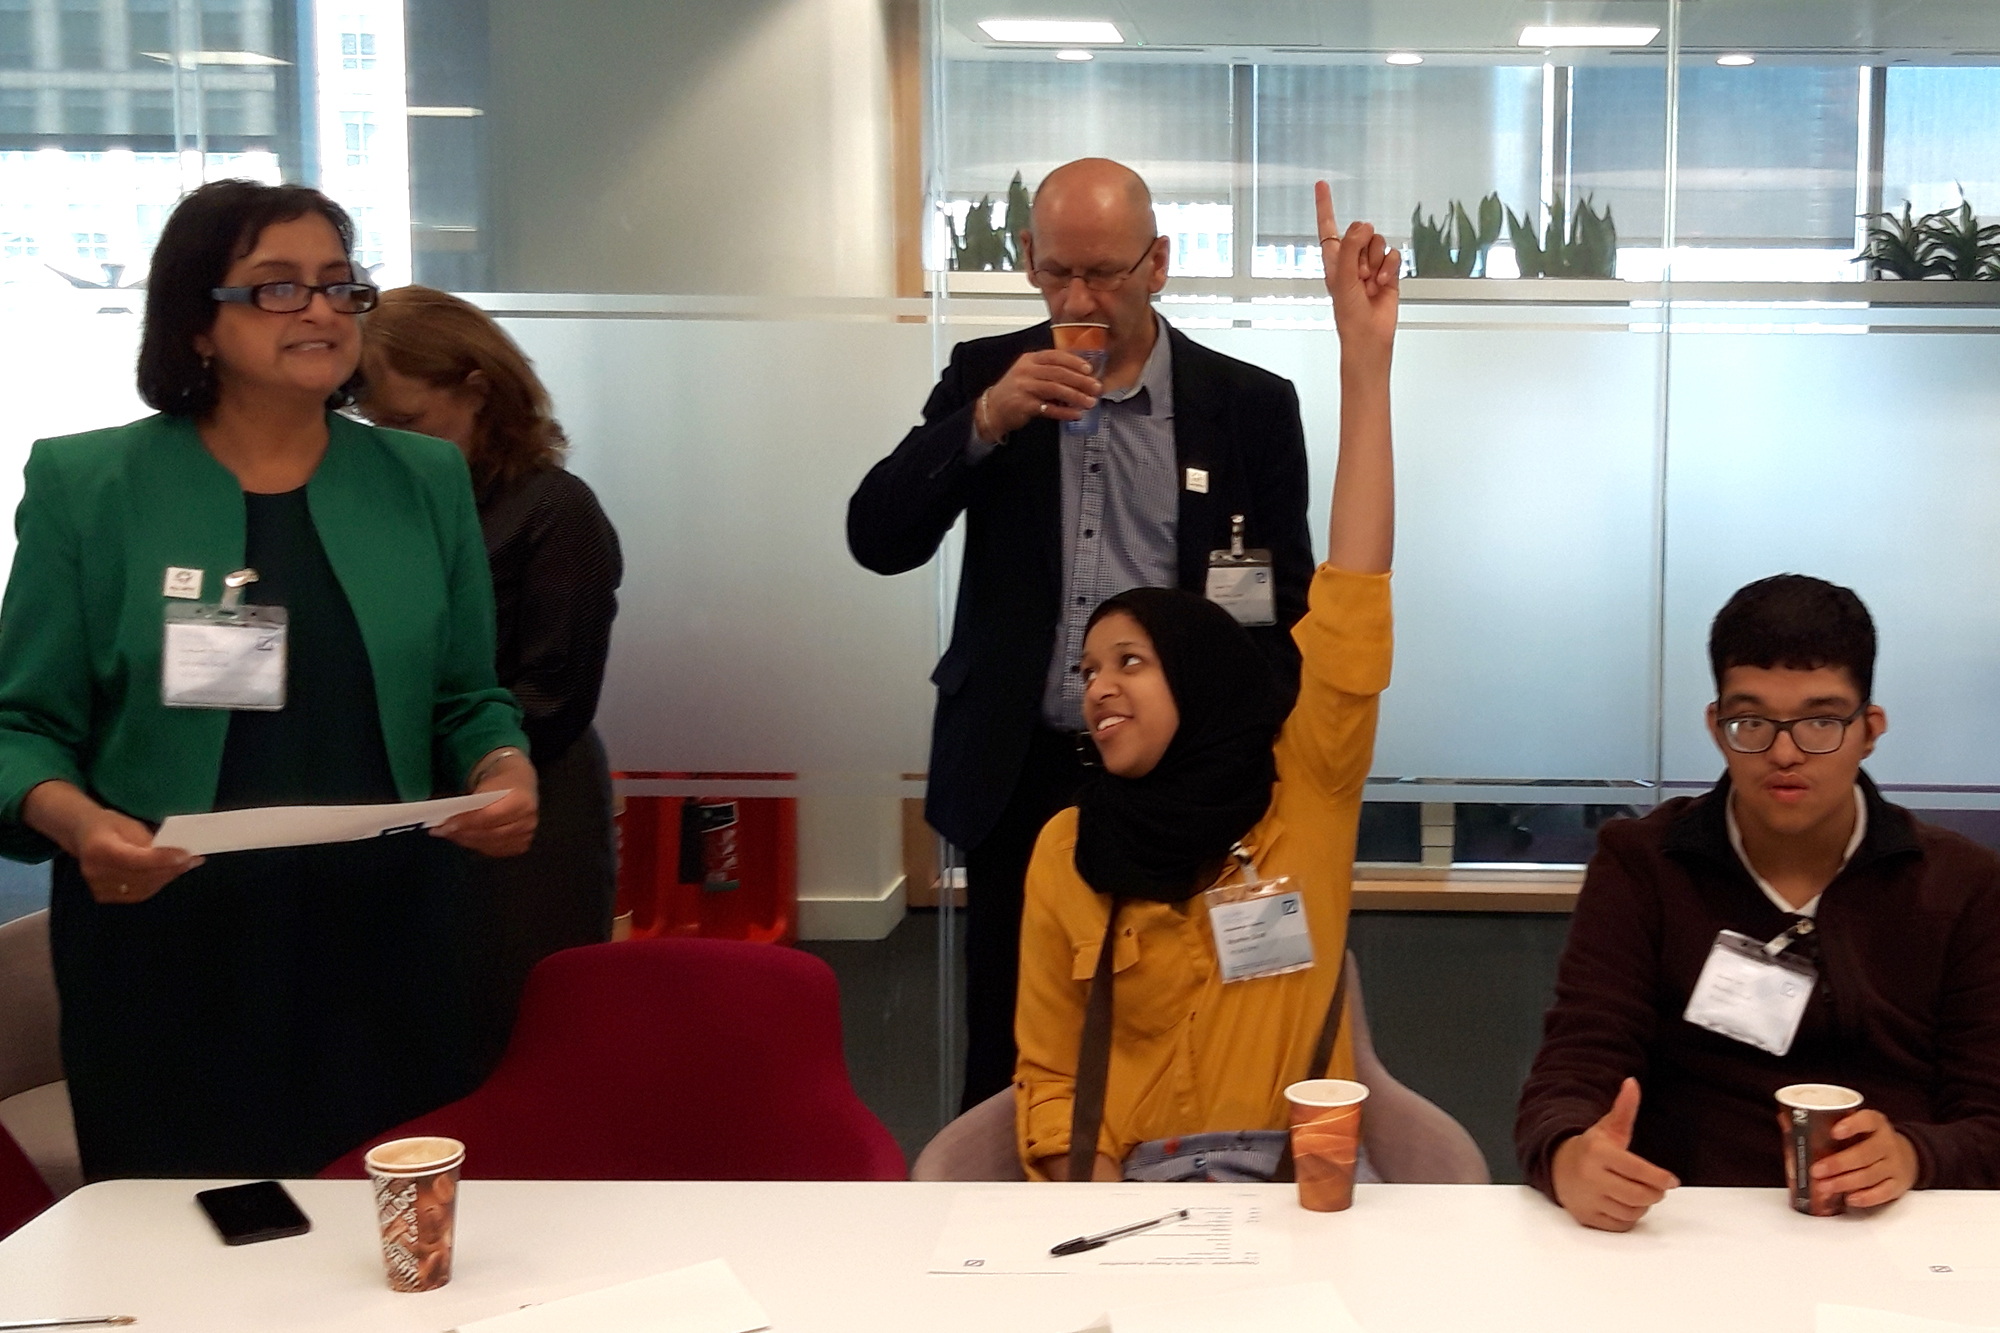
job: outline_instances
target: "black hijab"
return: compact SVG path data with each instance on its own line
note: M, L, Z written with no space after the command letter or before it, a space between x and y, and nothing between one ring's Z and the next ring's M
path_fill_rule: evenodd
M1138 588L1107 600L1093 612L1090 625L1117 611L1132 616L1151 637L1179 713L1179 728L1156 767L1141 778L1125 780L1100 769L1081 789L1074 865L1093 890L1113 896L1177 903L1194 895L1201 872L1221 859L1267 812L1276 775L1272 748L1285 713L1272 670L1246 632L1230 614L1201 596L1179 589Z

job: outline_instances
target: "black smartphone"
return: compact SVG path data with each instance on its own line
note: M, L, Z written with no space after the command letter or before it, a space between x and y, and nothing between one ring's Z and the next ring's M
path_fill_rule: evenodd
M310 1230L311 1223L281 1184L274 1180L196 1192L195 1198L225 1243L233 1246L304 1234Z

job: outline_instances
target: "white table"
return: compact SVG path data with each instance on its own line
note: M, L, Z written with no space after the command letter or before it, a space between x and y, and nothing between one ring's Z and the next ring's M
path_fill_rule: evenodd
M924 1270L958 1189L1089 1190L1089 1185L656 1182L466 1182L461 1195L456 1274L446 1289L419 1295L392 1294L384 1287L368 1186L362 1182L295 1181L288 1186L315 1224L308 1236L229 1249L218 1242L190 1198L202 1181L117 1181L84 1188L0 1245L0 1317L130 1313L142 1318L136 1333L268 1333L276 1329L432 1333L539 1300L722 1257L785 1333L880 1333L947 1328L955 1333L1070 1333L1097 1323L1108 1308L1238 1288L1331 1278L1369 1333L1466 1333L1470 1330L1810 1333L1815 1300L2000 1325L2000 1194L1916 1194L1871 1216L1813 1220L1790 1212L1778 1190L1681 1189L1629 1235L1587 1232L1528 1189L1500 1186L1362 1186L1352 1212L1322 1216L1297 1210L1291 1186L1261 1187L1295 1242L1291 1268L1040 1277L930 1275ZM1918 1276L1889 1241L1942 1229L1993 1264L1991 1280Z

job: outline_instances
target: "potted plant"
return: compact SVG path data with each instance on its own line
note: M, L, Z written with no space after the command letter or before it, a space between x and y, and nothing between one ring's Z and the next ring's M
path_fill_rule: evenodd
M1499 237L1503 208L1497 191L1480 201L1477 225L1460 200L1449 203L1442 226L1435 218L1426 218L1420 202L1412 215L1412 256L1415 277L1484 277L1488 253Z
M1616 276L1617 236L1610 203L1599 216L1592 207L1592 195L1577 203L1573 216L1565 218L1563 196L1558 192L1553 195L1545 237L1539 241L1530 220L1518 219L1511 209L1507 210L1508 227L1521 277L1582 278L1612 278Z

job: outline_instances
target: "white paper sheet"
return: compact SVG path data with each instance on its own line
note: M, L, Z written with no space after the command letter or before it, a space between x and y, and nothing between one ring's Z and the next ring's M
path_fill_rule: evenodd
M1319 1281L1280 1287L1224 1292L1187 1299L1112 1310L1108 1320L1110 1333L1365 1333L1330 1281Z
M771 1327L769 1318L723 1260L716 1260L461 1325L451 1333L751 1333Z
M478 809L499 800L506 792L492 791L416 802L364 805L286 806L169 816L154 835L153 846L178 848L197 855L242 850L263 849L359 840L412 829L435 827L458 813Z
M1290 1236L1266 1223L1267 1196L1209 1183L1182 1187L1153 1185L1035 1190L963 1190L956 1196L927 1271L943 1274L1049 1274L1146 1269L1252 1267L1275 1273L1290 1268ZM1182 1208L1189 1209L1189 1217L1076 1255L1052 1256L1048 1250L1060 1242L1158 1216Z
M1815 1333L1997 1333L1993 1325L1974 1325L1853 1306L1821 1304L1816 1307Z
M1923 1191L1909 1194L1867 1219L1876 1240L1885 1247L1899 1277L1929 1281L1971 1281L2000 1282L2000 1224L1990 1210L1990 1195L1972 1191Z

